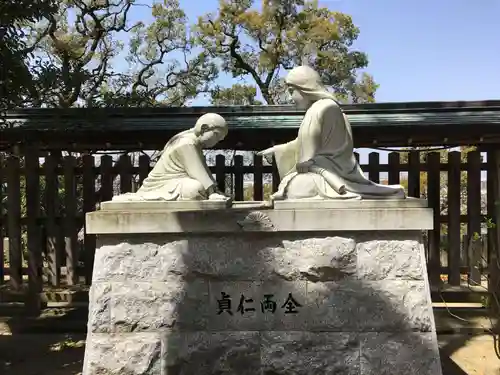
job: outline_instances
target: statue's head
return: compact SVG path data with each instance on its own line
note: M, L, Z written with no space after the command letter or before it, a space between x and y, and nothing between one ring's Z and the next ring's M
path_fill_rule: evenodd
M326 89L322 82L319 74L312 68L308 66L299 66L291 70L285 78L285 82L289 90L293 100L300 109L308 109L315 101L326 98L335 100L333 95Z
M197 121L194 128L195 134L198 138L200 142L203 146L208 148L213 147L219 142L223 140L227 135L228 131L228 127L226 122L223 117L215 113L208 113L201 116Z

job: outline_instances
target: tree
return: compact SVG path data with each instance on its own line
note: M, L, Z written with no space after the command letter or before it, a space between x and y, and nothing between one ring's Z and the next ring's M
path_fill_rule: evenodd
M256 99L257 91L255 87L247 85L236 84L229 88L222 88L218 87L211 91L211 104L215 106L223 106L246 105L259 105L263 103L257 100Z
M119 76L114 87L104 89L101 93L105 98L110 98L113 105L122 105L120 100L128 105L169 106L182 106L190 99L195 98L199 93L208 92L211 84L216 77L218 72L215 64L209 61L205 52L194 53L193 43L194 39L190 35L186 25L188 21L184 11L180 9L178 0L164 0L163 4L154 4L152 8L152 14L155 18L154 22L147 26L140 24L133 30L127 62L138 67L131 76ZM104 99L105 103L110 104L108 100Z
M33 45L28 46L26 42L26 33L24 27L27 23L36 22L52 14L57 10L54 1L50 0L3 0L0 6L0 110L3 111L13 107L20 106L25 96L37 96L36 90L31 80L31 76L27 60L32 57L32 53L34 49Z
M148 25L141 22L132 24L128 21L131 10L140 6L133 0L67 0L58 3L55 12L40 13L38 18L23 23L23 33L20 37L35 57L23 60L27 67L25 80L30 82L33 89L28 93L21 93L25 100L17 106L67 108L75 106L93 107L98 106L132 106L183 105L190 99L207 90L217 73L216 65L209 61L204 52L196 53L193 49L193 39L189 34L186 15L180 8L177 0L165 0L150 6L154 21ZM119 37L119 33L128 33L130 40L128 52ZM118 65L118 59L129 63L129 70L123 63Z
M220 0L218 12L200 17L197 26L197 43L205 49L213 59L220 61L222 70L239 78L250 76L258 87L267 104L276 104L288 101L280 73L284 69L290 69L297 65L308 64L315 68L321 75L326 85L332 88L342 101L373 102L377 86L369 74L365 74L359 79L358 70L368 65L368 59L365 53L352 49L352 45L359 35L359 29L354 25L350 16L318 6L318 1L306 0L262 1L262 11L252 8L254 0Z

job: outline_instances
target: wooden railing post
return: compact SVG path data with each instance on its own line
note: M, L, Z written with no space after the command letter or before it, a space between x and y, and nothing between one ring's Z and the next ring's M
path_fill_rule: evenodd
M75 173L76 161L73 156L68 156L64 158L64 190L65 196L64 203L65 207L64 214L65 242L66 272L66 276L67 284L71 286L76 285L78 281L77 264L78 266L78 244L77 237L79 229L76 222L77 208L77 194Z
M243 156L241 155L235 155L234 160L234 167L233 171L234 175L234 195L235 201L244 201L244 173L243 169L244 165Z
M53 286L59 286L61 273L60 271L61 263L60 254L60 244L61 236L59 236L58 224L56 219L60 212L59 207L59 183L57 171L57 161L53 155L48 155L45 159L44 165L45 173L45 204L47 240L46 248L48 268L46 272L49 284Z
M441 265L440 259L441 249L441 221L440 192L440 157L439 153L433 152L427 156L427 167L428 171L427 184L427 194L428 204L433 210L433 223L434 229L429 231L428 244L429 251L428 254L428 272L431 285L440 285Z
M113 183L114 179L113 170L113 161L111 155L103 155L100 159L100 173L101 177L100 198L100 202L112 200L113 195Z
M120 194L129 193L132 191L132 175L131 171L132 167L130 156L127 154L121 155L117 163L120 179Z
M380 156L378 152L372 152L370 153L369 154L369 160L368 177L372 182L379 183L380 181Z
M0 285L4 284L5 280L5 254L4 239L6 235L6 231L4 229L6 226L4 204L4 198L6 198L6 194L4 194L4 190L5 168L4 168L6 160L2 154L0 154Z
M449 249L448 256L448 267L449 269L448 284L456 286L460 285L460 278L461 256L460 252L461 246L461 241L460 228L461 224L460 220L461 214L460 206L461 202L460 191L461 157L461 153L457 151L448 152L448 240Z
M408 159L408 196L413 197L420 198L420 175L421 171L420 164L420 155L419 151L410 151Z
M40 179L39 156L38 151L34 146L30 146L25 149L25 170L26 192L27 237L28 253L28 293L26 302L26 306L29 313L35 315L40 314L42 308L41 301L41 293L43 289L42 267L43 269L40 225L38 225L38 220L40 216Z
M216 163L215 168L216 180L218 188L221 192L225 192L226 188L226 182L225 178L226 174L225 167L225 155L221 154L217 154L219 155L216 155Z
M146 179L149 173L150 169L150 159L148 155L141 155L139 158L139 184L138 188L140 188L140 186L142 186L143 181Z
M481 155L479 151L472 151L467 154L467 213L468 217L467 238L467 247L468 251L467 256L469 271L468 279L470 284L476 286L481 285L481 272L480 267L482 263L481 256L481 168Z
M22 262L21 231L21 203L20 166L19 153L14 151L14 155L10 155L7 161L7 205L8 219L9 255L9 267L10 285L15 290L20 290L23 284L22 277Z
M263 157L254 153L253 158L253 200L258 201L262 201L264 196L263 181Z
M83 215L85 221L85 214L94 211L96 207L95 179L94 168L95 161L93 155L85 155L83 158ZM90 286L91 282L96 244L96 240L95 235L86 234L86 226L84 221L84 269L85 283Z
M500 307L498 304L500 301L500 258L499 254L500 238L500 144L487 153L488 173L488 190L487 194L488 208L488 214L493 220L494 226L490 227L488 231L489 241L489 278L488 282L489 290L492 295L493 300L492 307L496 313L500 313Z
M397 152L391 152L388 157L388 184L391 185L395 185L400 184L400 154Z

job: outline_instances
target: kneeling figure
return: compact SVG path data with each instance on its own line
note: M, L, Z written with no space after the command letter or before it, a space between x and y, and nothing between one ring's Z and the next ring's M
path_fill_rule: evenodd
M214 113L209 113L200 117L196 123L194 128L181 132L170 139L165 146L162 155L137 192L120 195L113 197L113 201L154 201L197 200L226 200L231 199L218 191L216 183L207 165L203 152L203 148L211 148L226 137L228 130L227 124L223 117Z

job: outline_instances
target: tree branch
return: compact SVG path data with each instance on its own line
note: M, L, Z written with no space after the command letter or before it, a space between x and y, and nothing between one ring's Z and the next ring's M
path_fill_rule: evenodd
M261 79L256 70L243 60L242 56L238 53L237 49L239 42L239 37L234 33L235 29L235 26L233 26L233 31L230 33L222 31L225 36L231 38L231 43L229 44L229 48L230 56L235 59L237 64L237 68L244 69L247 73L251 74L254 79L261 88L264 84ZM210 24L215 28L215 26L212 20L209 20Z

